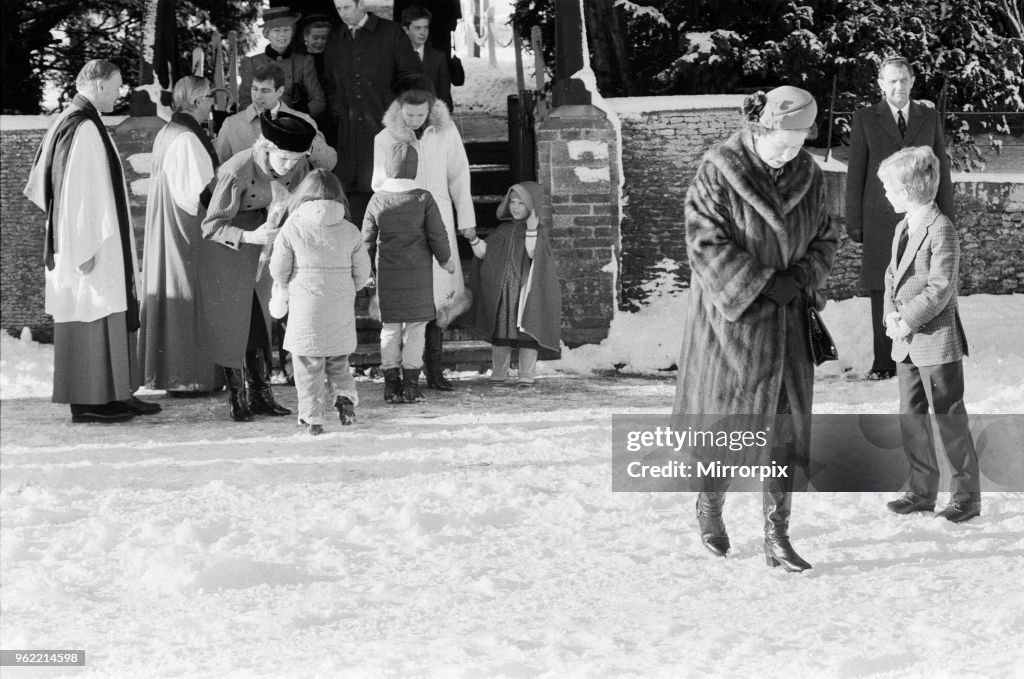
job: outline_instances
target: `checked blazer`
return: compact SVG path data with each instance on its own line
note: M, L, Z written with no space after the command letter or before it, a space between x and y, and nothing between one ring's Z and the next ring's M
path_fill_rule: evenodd
M906 217L896 226L896 236L892 241L890 262L885 272L884 318L895 310L913 331L906 340L893 340L892 358L899 363L909 355L913 364L920 367L944 364L959 360L968 353L966 338L959 315L957 304L960 254L959 237L951 221L933 204L924 217L922 226L909 236L903 258L897 262L898 242L909 226Z

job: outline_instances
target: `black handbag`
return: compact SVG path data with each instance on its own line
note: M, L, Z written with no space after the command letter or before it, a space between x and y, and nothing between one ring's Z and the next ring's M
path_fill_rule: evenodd
M838 353L835 343L813 303L808 301L806 308L809 348L814 365L819 366L827 361L838 360Z
M461 60L452 53L449 57L449 69L450 83L454 86L463 86L465 83L466 74Z

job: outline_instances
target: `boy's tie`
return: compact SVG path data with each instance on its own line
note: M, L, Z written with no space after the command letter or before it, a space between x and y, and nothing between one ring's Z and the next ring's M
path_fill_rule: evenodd
M897 254L897 266L901 263L908 243L908 230L904 229L901 233L898 245Z

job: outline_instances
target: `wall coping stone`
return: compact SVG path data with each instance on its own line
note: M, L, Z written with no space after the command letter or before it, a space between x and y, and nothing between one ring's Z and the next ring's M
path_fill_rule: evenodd
M685 95L607 98L605 101L611 109L620 115L637 115L649 112L680 111L709 110L734 110L738 112L746 95L737 95L719 94L717 95Z

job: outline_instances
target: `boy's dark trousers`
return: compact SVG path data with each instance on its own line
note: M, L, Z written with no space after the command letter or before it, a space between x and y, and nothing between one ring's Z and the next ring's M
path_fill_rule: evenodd
M980 483L978 457L969 427L968 417L963 400L964 385L962 360L938 365L918 367L911 362L909 357L896 365L901 403L901 427L903 448L910 464L908 491L922 498L936 499L940 477L934 444L929 405L937 417L939 435L952 471L951 488L951 501L980 501Z

